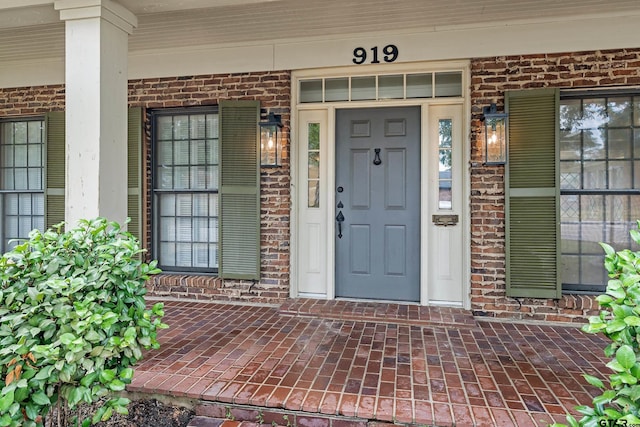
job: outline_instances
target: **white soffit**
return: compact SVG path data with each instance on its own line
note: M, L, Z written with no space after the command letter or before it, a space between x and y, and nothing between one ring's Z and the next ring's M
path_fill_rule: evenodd
M132 51L145 49L214 44L220 45L229 44L305 39L317 37L324 38L335 38L345 34L434 31L443 30L453 27L496 27L524 21L549 22L561 22L587 16L619 16L640 15L640 2L636 0L517 0L463 0L453 1L433 0L281 0L194 10L180 10L139 16L139 27L130 39L130 47ZM500 43L499 33L494 42Z
M491 27L497 29L493 43L500 45L500 27L529 21L542 23L572 21L586 17L600 17L607 19L636 15L640 17L640 2L636 0L461 0L454 1L434 0L152 0L115 0L138 17L139 25L131 36L129 46L131 52L161 49L211 45L224 46L239 44L261 45L285 41L289 43L312 38L339 39L341 35L388 33L394 32L405 33L447 31L455 27ZM23 60L64 55L64 26L54 8L52 0L0 0L0 60ZM576 35L589 38L589 34Z

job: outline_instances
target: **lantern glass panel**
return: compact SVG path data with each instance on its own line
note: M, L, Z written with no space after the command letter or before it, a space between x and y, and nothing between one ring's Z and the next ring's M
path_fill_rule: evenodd
M281 135L280 128L275 124L267 123L260 125L261 135L261 165L268 167L280 166Z
M485 144L486 164L504 164L506 161L506 144L505 121L505 117L493 118L487 117L485 120Z

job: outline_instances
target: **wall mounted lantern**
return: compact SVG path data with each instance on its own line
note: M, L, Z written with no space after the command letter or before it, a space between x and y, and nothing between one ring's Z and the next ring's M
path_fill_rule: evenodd
M277 115L272 112L268 114L267 120L259 123L260 129L261 163L261 167L276 167L281 166L282 136L282 130L283 126L281 122L281 115Z
M497 113L496 103L490 105L483 108L483 117L485 132L485 164L490 165L505 165L507 158L507 123L508 113Z

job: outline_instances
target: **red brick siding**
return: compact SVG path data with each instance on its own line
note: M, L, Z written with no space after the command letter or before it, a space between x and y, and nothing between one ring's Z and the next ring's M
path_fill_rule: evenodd
M15 117L26 117L43 115L51 111L60 111L64 110L65 104L65 90L63 85L53 85L37 87L0 89L0 118Z
M586 316L594 313L599 307L592 296L565 295L559 300L521 299L517 300L505 297L504 167L482 165L482 129L480 120L483 107L495 102L502 111L505 91L549 87L571 88L620 87L640 84L640 49L607 50L605 51L478 58L471 60L471 196L471 301L473 310L494 317L518 317L527 319L583 322Z
M155 277L149 284L150 294L184 298L230 300L250 300L254 302L279 302L289 296L290 184L289 147L290 99L290 71L211 75L135 80L129 82L129 106L141 106L147 110L156 108L216 105L222 100L259 100L262 109L283 115L284 133L283 167L273 169L262 169L261 174L261 280L256 283L251 281L223 280L213 276L199 275L171 275L165 274ZM65 91L63 85L23 88L0 89L0 118L39 116L55 110L65 110ZM143 245L149 249L151 243L151 167L150 144L151 126L147 114L144 150L146 169L143 193Z

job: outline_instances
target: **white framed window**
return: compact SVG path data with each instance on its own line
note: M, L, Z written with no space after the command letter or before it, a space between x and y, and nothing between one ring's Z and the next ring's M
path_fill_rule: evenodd
M44 230L44 164L43 160L45 135L44 119L40 118L8 120L0 122L0 208L2 225L0 243L2 252L12 249L21 240L27 239L30 231L34 229Z
M154 254L163 270L169 272L202 272L217 273L219 263L218 244L219 138L218 114L216 109L193 108L176 110L172 109L153 111L153 158Z

